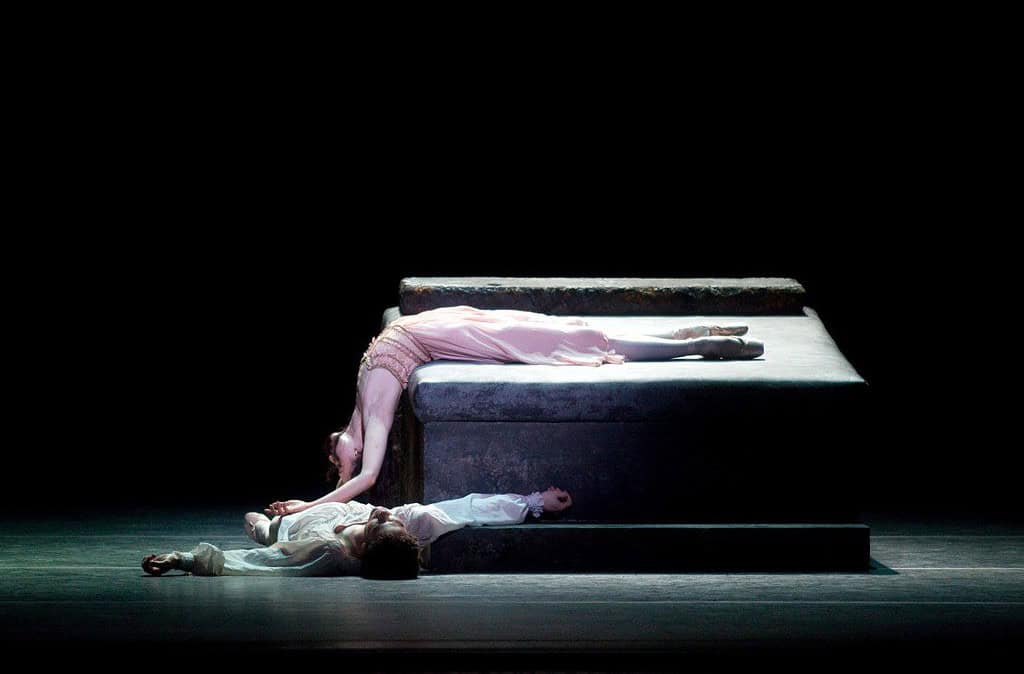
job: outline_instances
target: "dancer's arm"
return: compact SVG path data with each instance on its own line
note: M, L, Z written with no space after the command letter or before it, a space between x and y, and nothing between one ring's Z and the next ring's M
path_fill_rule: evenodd
M572 499L568 492L551 487L544 492L535 492L527 496L516 494L471 494L464 497L428 505L413 504L393 509L394 516L403 521L408 529L417 539L421 546L429 544L444 534L466 526L486 526L521 524L530 512L537 518L543 512L558 512L572 506Z
M365 386L361 386L359 403L357 408L362 424L362 456L360 473L329 493L311 502L274 502L264 512L269 516L293 514L324 503L335 502L346 503L374 486L385 456L389 434L403 389L398 379L380 369L371 374L381 373L375 378L368 375Z
M348 502L373 487L381 469L386 451L388 437L393 419L393 409L392 415L386 418L378 414L369 414L364 416L364 436L361 471L338 488L318 499L289 512L298 512L322 503L335 502Z
M293 514L324 503L335 502L348 502L373 487L382 466L386 451L388 438L393 421L401 388L396 391L381 390L363 406L363 440L362 461L360 473L329 493L313 501L274 502L265 512L270 516ZM395 379L395 387L399 386Z

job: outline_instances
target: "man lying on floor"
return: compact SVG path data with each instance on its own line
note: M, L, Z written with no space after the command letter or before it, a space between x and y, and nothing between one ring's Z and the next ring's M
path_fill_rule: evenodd
M353 501L346 503L325 503L300 512L271 520L257 513L246 514L246 532L257 542L267 546L253 549L222 550L208 543L201 543L190 552L175 552L145 556L141 567L147 574L158 575L174 569L198 575L248 575L303 576L360 575L369 578L415 578L419 571L419 550L446 533L467 526L520 524L529 513L538 518L544 512L559 512L573 505L569 493L551 486L546 492L535 492L527 496L476 494L428 505L410 504L389 509Z

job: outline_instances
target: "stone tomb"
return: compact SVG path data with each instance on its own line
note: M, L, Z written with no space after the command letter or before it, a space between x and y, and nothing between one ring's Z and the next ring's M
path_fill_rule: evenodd
M377 503L433 502L473 493L526 492L554 485L571 491L575 505L554 522L460 530L434 543L428 557L431 571L657 571L715 569L867 570L869 529L858 521L863 502L867 385L841 353L813 309L798 306L804 290L792 279L404 279L400 305L422 310L461 303L486 308L515 308L577 316L608 332L656 333L696 324L744 323L751 326L747 336L765 342L765 356L751 361L712 361L696 357L595 367L433 362L414 370L392 436L388 459L370 501ZM385 324L401 314L398 307L385 311Z

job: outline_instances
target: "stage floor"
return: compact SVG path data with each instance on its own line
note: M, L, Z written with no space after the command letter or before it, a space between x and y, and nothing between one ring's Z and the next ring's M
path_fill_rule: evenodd
M977 663L1010 652L1024 636L1024 525L947 519L924 521L878 515L864 518L872 528L872 572L864 574L819 573L631 575L435 575L404 582L367 581L359 578L147 577L138 565L146 553L190 548L201 540L225 547L249 547L251 543L241 532L241 511L209 510L178 514L150 511L68 519L23 520L6 524L0 556L0 626L5 648L40 657L99 658L151 670L220 655L237 664L308 660L352 670L623 670L761 668L765 658L829 666L879 664L878 658L904 656L950 663L961 657Z

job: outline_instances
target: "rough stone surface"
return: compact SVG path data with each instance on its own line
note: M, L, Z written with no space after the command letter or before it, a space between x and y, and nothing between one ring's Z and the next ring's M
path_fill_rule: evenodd
M445 306L468 305L488 309L518 309L558 315L730 315L800 314L804 304L805 290L796 280L784 278L680 278L670 279L606 278L410 277L400 282L400 307L403 314L410 314Z
M436 573L475 573L598 572L642 572L787 570L792 571L868 571L870 559L869 528L864 524L826 525L791 524L787 525L586 525L540 523L501 527L466 528L449 534L429 547L429 569Z

